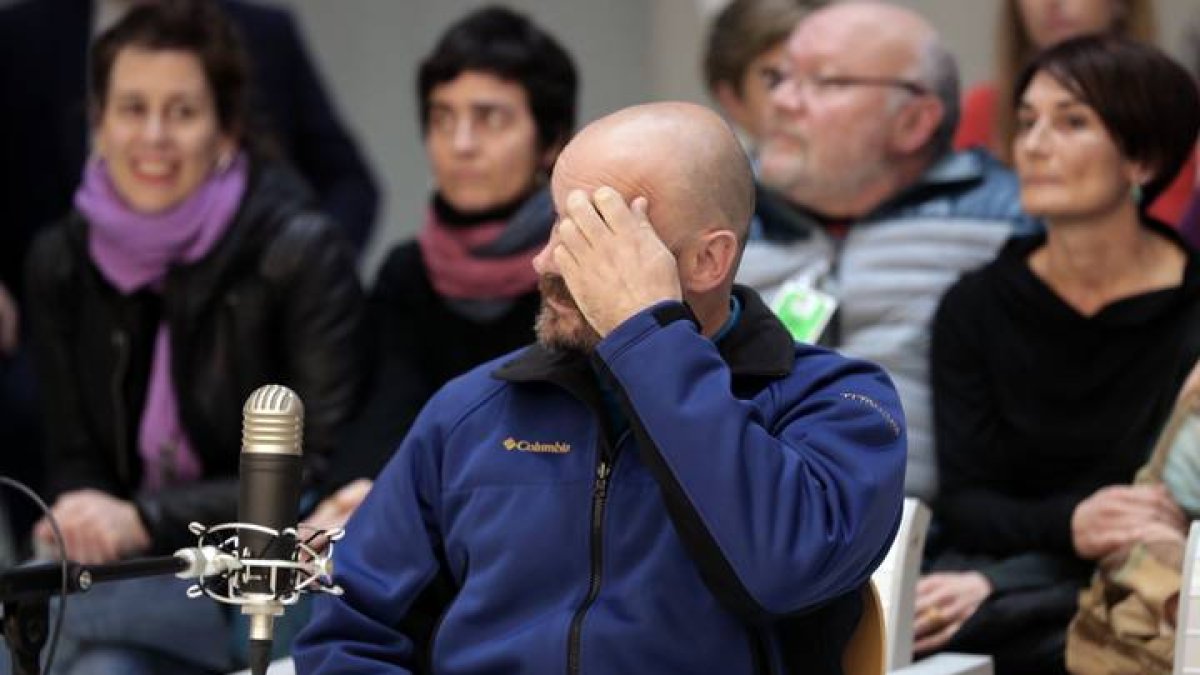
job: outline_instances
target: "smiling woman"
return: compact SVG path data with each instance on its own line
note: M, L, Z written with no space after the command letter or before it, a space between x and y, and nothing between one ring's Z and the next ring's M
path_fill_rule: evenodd
M199 58L185 51L156 51L127 47L118 54L111 65L108 89L101 100L95 140L97 154L106 161L106 169L116 189L129 206L144 213L161 212L180 203L198 189L217 165L228 171L236 146L233 136L223 131L217 117L215 104Z
M246 63L236 32L214 3L204 0L166 0L138 5L94 44L89 75L94 147L68 217L43 232L33 247L27 270L33 340L45 409L51 412L49 478L67 550L50 552L89 564L172 550L193 543L187 523L235 521L241 401L262 383L279 382L299 392L307 410L305 457L315 480L339 426L356 405L362 370L359 340L363 302L349 245L326 218L309 210L310 195L293 172L247 144ZM88 619L68 624L67 642L103 644L108 672L204 672L232 667L225 615L214 606L185 605L184 587L127 581L74 601L72 611ZM155 630L146 632L141 612L147 603L155 607ZM34 531L43 548L54 544L47 522ZM75 651L82 669L93 656L87 647Z

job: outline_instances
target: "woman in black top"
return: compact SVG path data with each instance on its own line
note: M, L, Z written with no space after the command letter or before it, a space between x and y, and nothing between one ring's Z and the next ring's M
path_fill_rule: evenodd
M966 276L947 292L934 323L932 366L940 485L929 562L935 572L924 577L917 588L916 651L951 650L993 654L998 674L1064 673L1064 632L1094 561L1142 536L1182 536L1183 515L1160 488L1124 487L1148 455L1178 388L1200 350L1200 273L1195 256L1172 230L1148 217L1143 207L1162 191L1191 151L1200 122L1200 101L1188 73L1155 48L1120 39L1087 37L1066 42L1040 55L1019 78L1014 99L1019 127L1013 150L1024 210L1045 221L1046 233L1012 240L992 264Z

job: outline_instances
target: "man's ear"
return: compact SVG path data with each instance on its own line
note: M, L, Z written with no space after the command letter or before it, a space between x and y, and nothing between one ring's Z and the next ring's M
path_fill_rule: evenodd
M724 283L732 273L739 254L739 243L737 235L729 229L717 229L700 234L686 249L680 262L681 284L686 293L702 294L711 291Z
M892 133L892 146L899 154L908 155L917 152L927 145L936 132L945 115L945 108L941 100L934 95L913 96L911 101L906 102L896 116Z

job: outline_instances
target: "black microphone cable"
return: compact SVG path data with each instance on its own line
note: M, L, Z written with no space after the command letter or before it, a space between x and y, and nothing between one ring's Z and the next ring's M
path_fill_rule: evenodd
M44 665L42 671L48 673L52 667L65 613L68 593L68 577L67 554L65 540L56 519L47 503L30 488L15 479L0 475L0 485L4 485L21 492L34 501L47 519L53 531L60 553L61 572L62 578L58 610L55 618L53 630L50 636Z

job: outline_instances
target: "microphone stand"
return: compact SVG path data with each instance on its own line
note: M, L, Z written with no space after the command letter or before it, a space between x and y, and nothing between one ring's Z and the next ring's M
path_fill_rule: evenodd
M49 599L64 592L71 594L88 591L95 583L180 573L188 569L190 565L187 559L175 555L135 559L104 564L86 565L71 561L65 561L65 580L63 562L45 562L10 569L0 573L0 601L4 608L3 633L10 651L13 675L40 675L40 655L48 636Z
M333 582L331 562L334 545L345 533L340 527L323 530L304 528L314 532L310 540L298 540L296 527L277 530L250 523L227 523L210 527L193 522L188 529L199 538L197 547L177 550L174 555L133 559L104 564L86 565L71 561L44 562L0 571L0 602L4 607L3 632L11 653L12 675L40 675L40 653L47 640L49 599L57 594L87 592L95 583L171 574L183 579L199 580L186 591L189 598L207 597L220 603L241 606L244 613L251 615L252 626L265 626L268 639L272 620L303 594L322 593L341 595L342 589ZM279 559L252 559L239 554L239 543L247 531L269 536L269 547L285 541L286 554ZM251 654L259 657L250 664L255 673L265 672L267 654L261 651L265 641L252 630ZM310 542L320 535L326 539L324 552L314 549Z

